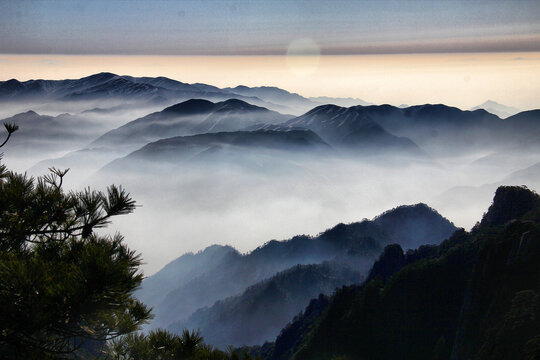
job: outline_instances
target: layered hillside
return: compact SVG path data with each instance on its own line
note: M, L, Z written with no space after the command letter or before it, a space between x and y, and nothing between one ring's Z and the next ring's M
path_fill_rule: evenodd
M253 345L265 342L276 337L281 329L301 310L306 306L312 298L322 294L331 294L335 289L345 285L359 283L363 278L361 272L341 262L334 261L321 264L297 265L277 274L270 278L247 288L242 294L218 301L210 307L201 308L192 314L188 319L172 324L169 328L172 332L181 333L183 329L199 329L206 342L223 349L229 346Z
M229 131L237 131L259 122L274 124L284 121L290 117L264 108L252 105L240 100L232 99L215 103L202 99L192 99L174 105L130 122L101 136L92 143L89 147L98 147L102 146L115 147L122 145L142 145L156 140L178 136Z
M372 221L367 220L350 224L340 224L314 237L303 235L284 241L273 240L245 255L225 248L220 261L210 262L202 261L187 277L185 271L175 271L178 267L183 268L181 257L174 266L168 265L152 278L166 278L170 287L162 292L167 293L159 303L153 302L156 318L153 322L152 326L166 326L176 321L185 320L196 310L202 307L213 305L215 301L241 294L248 287L273 276L279 272L299 264L320 264L331 259L342 265L352 266L353 270L365 275L378 255L387 244L403 242L403 246L408 246L409 242L404 234L413 231L411 225L416 223L416 228L425 230L411 234L421 244L437 244L455 231L455 226L432 209L423 204L395 208L399 215L394 215L393 211L389 211ZM146 287L146 281L157 283L151 278L144 282L139 294L140 298L147 299L152 297L154 285ZM385 228L378 225L385 223Z
M300 316L280 334L275 343L251 349L269 359L326 359L338 357L345 359L471 359L534 359L538 357L540 332L540 274L537 269L540 258L540 196L523 187L500 187L496 192L493 203L480 223L470 232L459 231L438 246L423 247L403 253L399 246L388 247L373 267L366 284L341 288L330 300L329 304L317 319L306 320L305 316ZM299 327L304 331L290 331Z

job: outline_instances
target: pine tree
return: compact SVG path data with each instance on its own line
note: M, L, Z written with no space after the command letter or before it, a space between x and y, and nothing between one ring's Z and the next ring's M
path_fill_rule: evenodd
M144 275L137 269L141 264L141 257L126 246L121 235L105 236L95 234L94 230L106 226L113 216L131 213L135 208L135 202L123 188L111 185L105 193L88 189L81 191L64 191L62 184L67 171L50 168L51 174L36 178L10 171L4 165L0 165L0 358L24 359L69 358L79 349L90 344L102 344L106 341L136 330L150 318L150 310L132 295L141 282ZM6 123L7 137L0 147L4 146L18 126Z

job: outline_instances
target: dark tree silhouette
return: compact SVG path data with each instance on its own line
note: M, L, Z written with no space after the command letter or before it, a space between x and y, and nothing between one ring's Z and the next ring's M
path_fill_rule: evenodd
M65 358L90 342L99 344L135 330L150 317L150 310L131 295L142 281L142 273L137 269L141 263L140 256L125 246L121 235L107 236L96 235L93 230L107 225L113 216L131 213L135 208L135 203L124 189L111 185L105 193L88 189L76 192L65 192L62 187L62 181L67 172L52 168L49 175L35 178L9 171L5 165L0 165L0 358L27 359ZM0 146L4 146L14 132L18 129L17 125L5 124L7 138Z

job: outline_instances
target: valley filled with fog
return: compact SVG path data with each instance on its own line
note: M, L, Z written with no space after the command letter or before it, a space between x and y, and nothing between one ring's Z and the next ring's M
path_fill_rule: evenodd
M152 308L155 318L143 330L163 328L178 334L186 329L200 329L205 341L224 350L225 346L255 346L271 340L314 298L325 304L325 297L341 286L361 283L373 273L373 264L395 245L400 255L412 260L442 242L460 228L471 229L487 210L499 185L525 185L534 190L540 188L540 110L522 111L489 101L472 110L464 110L442 104L424 104L411 106L373 105L359 99L318 97L309 99L275 87L250 87L220 88L203 84L187 84L166 78L139 78L102 73L79 79L55 81L40 80L0 82L0 99L3 122L20 126L5 148L3 161L10 169L37 177L49 173L49 168L70 169L62 181L64 190L105 189L111 184L122 185L137 202L135 213L118 217L101 233L121 232L128 247L142 255L145 279L135 295Z
M145 272L150 275L184 252L201 250L212 244L229 244L243 252L248 252L272 239L285 239L298 234L314 235L340 222L347 223L369 218L399 205L423 202L436 209L458 227L470 228L488 208L494 189L501 184L517 184L537 188L540 156L538 112L526 112L504 119L480 109L465 111L442 105L428 105L402 108L372 105L357 99L363 105L347 108L353 99L321 98L310 99L275 88L219 88L202 84L186 84L164 78L135 78L104 73L79 80L19 82L12 80L0 84L3 122L15 122L21 129L6 148L3 161L12 169L36 176L46 174L51 166L71 169L65 179L67 188L80 189L87 186L101 190L110 184L120 184L129 191L140 206L133 215L117 218L111 227L124 234L129 245L144 256ZM240 138L224 138L224 132L241 134ZM184 135L181 142L162 140ZM214 134L198 138L196 134Z

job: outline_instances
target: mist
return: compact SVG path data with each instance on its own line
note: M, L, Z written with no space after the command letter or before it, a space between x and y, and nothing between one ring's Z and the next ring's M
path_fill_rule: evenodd
M444 104L395 107L390 105L353 104L360 99L318 97L310 99L273 87L240 87L220 89L206 84L186 84L165 78L135 78L102 72L85 78L50 83L41 81L38 95L33 90L34 82L18 83L18 96L2 98L4 121L20 125L6 148L4 161L9 168L35 177L47 174L50 168L71 169L63 179L64 191L80 191L88 187L103 191L111 184L123 186L138 204L133 214L115 217L108 227L94 230L101 234L121 233L127 246L143 258L141 269L146 279L134 295L153 308L154 319L141 330L164 328L176 333L185 328L199 328L208 342L218 347L262 344L276 337L281 329L317 294L330 295L336 287L361 283L387 245L394 244L407 251L430 251L459 228L470 230L488 209L498 185L525 185L534 190L540 188L539 110L525 111L503 119L483 109L464 111ZM320 104L327 99L335 104Z
M146 275L151 275L175 258L187 252L201 250L212 244L230 244L242 252L248 252L272 239L286 239L298 234L314 235L340 222L347 223L369 218L396 206L423 202L436 209L457 226L470 229L488 208L496 186L513 172L536 164L538 152L528 150L511 153L509 161L488 161L498 152L478 145L464 153L455 154L443 146L433 151L433 142L429 153L446 153L450 155L416 159L396 154L362 156L359 152L332 147L326 152L265 151L250 148L244 153L234 152L209 158L199 158L185 162L165 157L163 161L129 160L129 167L114 169L115 158L121 160L139 145L124 149L112 146L97 148L90 146L95 139L115 128L155 110L151 107L132 108L117 103L111 112L85 111L105 107L96 101L83 103L59 102L46 104L50 114L60 114L67 110L74 111L88 123L98 125L88 130L78 126L79 139L70 141L55 141L55 151L48 151L47 146L36 145L30 157L19 156L17 148L6 151L4 160L10 168L36 176L46 174L48 167L71 168L65 180L66 189L81 189L88 186L103 190L110 184L120 184L130 192L139 205L134 214L118 217L104 232L118 231L124 235L129 246L141 254L145 262L143 269ZM534 190L540 185L531 178L525 184ZM13 113L21 109L5 107L4 111ZM519 183L520 179L512 179L512 183Z
M10 141L9 145L3 148L4 157L3 161L10 169L22 172L30 169L33 174L43 173L50 166L55 164L50 163L46 166L40 166L36 169L31 168L41 161L62 158L71 153L85 148L99 136L132 120L162 108L163 104L153 104L142 102L124 101L119 99L101 100L89 101L49 101L41 100L19 101L4 101L0 107L0 117L3 122L15 122L20 128ZM23 114L34 111L35 115L22 119ZM112 159L108 155L100 166ZM37 125L41 117L43 124L41 129ZM92 166L93 171L100 167ZM92 164L84 163L86 167ZM113 158L120 155L116 153Z
M384 163L362 162L332 157L325 159L307 159L301 164L283 164L281 169L275 167L268 172L263 168L258 172L235 166L215 164L178 166L174 173L167 169L161 172L154 167L153 173L142 172L137 174L109 173L107 177L92 178L91 185L102 188L109 183L121 184L128 189L141 207L132 215L116 218L109 231L114 230L123 233L130 246L142 253L145 260L145 273L150 275L175 258L189 251L198 251L212 244L229 244L243 252L247 252L272 239L286 239L298 234L314 235L340 222L347 223L373 217L384 211L400 205L423 202L433 207L459 227L470 229L488 208L493 194L466 194L465 198L447 196L447 190L460 186L480 186L507 175L503 169L474 172L474 166L460 166L449 164L395 165L396 159ZM137 165L144 169L143 163Z

